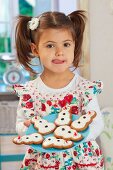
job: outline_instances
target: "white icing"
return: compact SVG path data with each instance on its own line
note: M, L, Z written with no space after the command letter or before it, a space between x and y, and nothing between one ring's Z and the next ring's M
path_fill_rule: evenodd
M22 138L22 142L26 142L24 143L29 144L31 141L30 135L25 135L20 138Z
M25 135L21 137L17 137L13 139L14 143L20 144L24 144L22 143L27 144L40 143L42 143L43 139L43 136L42 135L37 133L32 133L34 134L26 135Z
M43 136L41 134L35 133L33 134L31 134L30 137L31 141L35 142L39 142L43 140Z
M61 111L58 115L58 117L55 121L55 124L59 126L62 125L68 125L69 124L71 120L71 116L69 112L66 110Z
M90 111L87 112L87 113L91 118L96 116L96 112L92 110Z
M75 129L81 129L82 131L82 127L83 129L86 125L86 122L82 122L79 120L74 120L76 121L72 122L71 127Z
M14 143L21 144L22 143L22 139L19 135L17 138L16 136L13 140Z
M63 146L66 147L73 144L73 142L71 141L64 141L64 142Z
M64 141L63 139L56 139L54 145L54 146L63 147Z
M35 116L31 119L32 123L34 123L41 118L39 117L41 116Z
M69 140L79 140L77 139L82 138L82 135L80 134L75 130L70 128L70 126L64 125L66 126L61 126L57 127L55 131L54 130L54 135L59 138L62 138L67 140L71 139Z
M53 123L51 123L46 120L40 118L40 119L34 122L34 126L37 130L38 128L38 132L44 135L45 134L49 133L50 131L50 133L53 132L56 127L57 126Z
M79 118L80 123L81 122L85 122L87 123L91 122L91 117L87 114L83 115Z
M63 139L58 139L54 137L49 137L47 138L43 141L43 142L42 146L47 148L51 147L54 148L58 148L56 147L61 148L62 148L62 149L66 147L67 147L71 148L69 147L73 146L73 142L71 141L66 141Z
M71 127L77 130L83 131L82 130L84 129L85 130L92 121L92 120L89 114L84 114L86 115L82 115L79 119L76 120L71 123Z

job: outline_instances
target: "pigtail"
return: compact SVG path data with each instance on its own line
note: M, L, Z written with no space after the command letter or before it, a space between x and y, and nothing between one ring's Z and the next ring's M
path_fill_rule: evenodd
M77 11L75 11L68 15L68 16L72 22L74 27L75 33L75 60L74 58L75 67L78 67L78 64L80 60L82 50L83 34L84 33L86 20L85 11L79 10Z
M28 27L28 21L32 20L31 19L31 17L25 16L20 16L16 19L19 19L16 21L18 21L16 26L15 37L16 48L17 54L18 59L21 65L25 67L25 69L31 72L33 72L32 67L31 69L30 65L31 60L33 57L31 53L31 49L30 45L31 43L31 39L30 35L31 37L30 29Z

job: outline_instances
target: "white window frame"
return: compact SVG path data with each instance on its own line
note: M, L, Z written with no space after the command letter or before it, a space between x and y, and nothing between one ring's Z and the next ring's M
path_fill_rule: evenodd
M18 7L18 0L10 0L12 1L9 0L8 12L9 11L10 11L9 14L9 21L7 22L8 21L4 21L0 20L0 23L3 23L10 26L10 31L11 45L11 52L8 52L7 48L7 44L5 45L4 43L6 51L6 52L1 53L0 51L0 57L4 55L6 55L10 56L14 55L15 48L14 45L15 47L14 42L14 28L15 30L14 25L14 20L16 16L17 16L19 12Z

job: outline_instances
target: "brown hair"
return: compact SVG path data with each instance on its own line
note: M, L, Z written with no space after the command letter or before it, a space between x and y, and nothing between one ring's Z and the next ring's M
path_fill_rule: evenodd
M41 15L39 21L39 26L34 30L30 30L29 26L28 28L28 23L31 19L31 17L25 16L20 16L19 15L15 34L16 46L17 56L20 63L20 64L24 66L26 70L33 72L32 68L30 66L31 60L33 57L30 46L31 44L31 42L37 44L38 44L40 37L41 33L46 29L50 28L59 29L65 28L71 31L74 42L75 40L75 45L74 58L73 65L77 68L79 63L82 49L83 35L85 27L85 24L86 18L84 14L85 11L79 10L73 12L67 16L63 13L59 12L46 12Z

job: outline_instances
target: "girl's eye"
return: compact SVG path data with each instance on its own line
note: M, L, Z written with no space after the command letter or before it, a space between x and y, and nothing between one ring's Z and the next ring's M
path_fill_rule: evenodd
M55 46L53 44L49 44L45 47L49 48L53 48Z
M72 45L69 43L64 43L64 47L68 47Z

